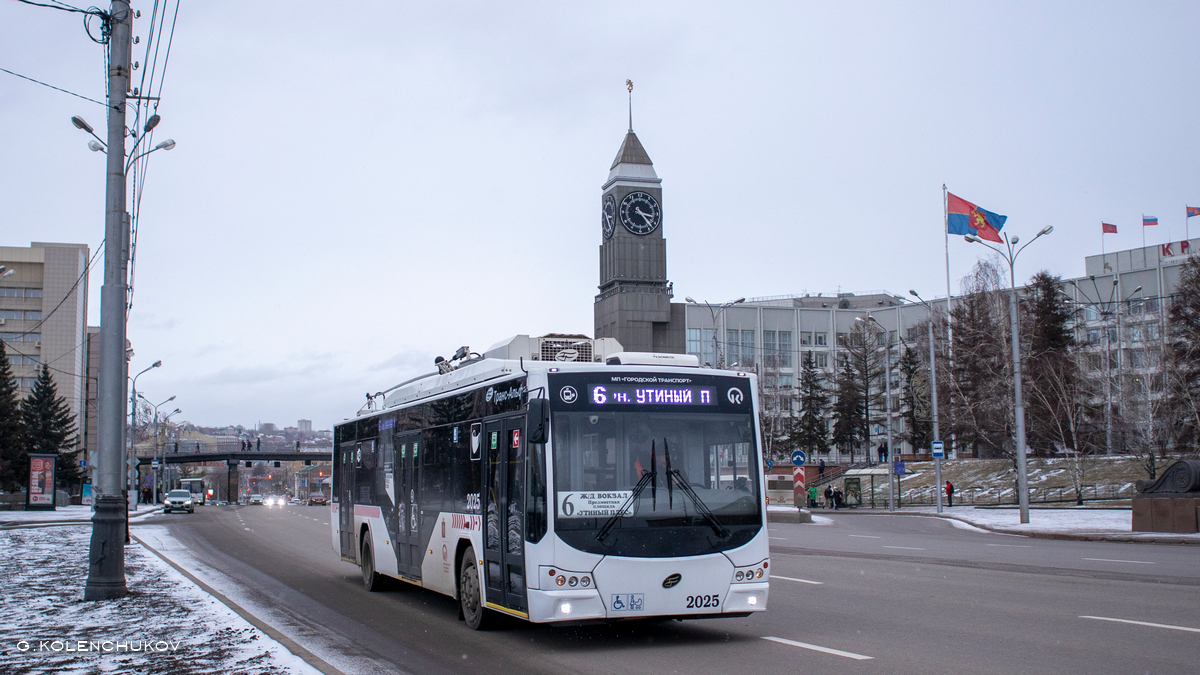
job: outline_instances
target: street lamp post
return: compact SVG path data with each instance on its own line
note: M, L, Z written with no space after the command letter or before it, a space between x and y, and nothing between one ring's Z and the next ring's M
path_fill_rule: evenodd
M1109 321L1115 315L1117 320L1115 328L1117 336L1118 359L1120 348L1120 314L1117 307L1142 290L1143 287L1139 285L1118 303L1114 302L1116 295L1119 280L1114 278L1107 303L1101 301L1099 289L1095 281L1095 275L1089 277L1096 292L1096 305L1100 306L1099 313L1103 319L1105 374L1105 413L1106 455L1113 455L1112 430L1112 402L1111 398L1112 380L1112 372L1111 343ZM1072 280L1067 280L1074 288L1086 298L1086 293Z
M685 301L691 304L705 307L709 310L712 317L713 327L713 356L715 363L712 364L714 368L720 369L724 368L724 363L719 350L718 331L718 320L723 314L725 310L734 305L744 303L746 299L743 297L736 300L724 303L714 308L713 304L706 302L698 302L690 297L685 297Z
M891 342L889 333L874 317L868 314L866 320L859 317L854 320L865 323L870 322L875 324L880 330L885 342L885 372L884 376L885 382L887 443L888 453L888 467L895 465L892 450L893 437L892 430L892 400L890 388L891 372L890 354ZM895 511L895 492L893 486L892 470L888 468L888 491L889 511ZM869 391L866 404L869 410ZM868 459L870 451L868 443Z
M132 460L135 455L136 431L136 416L137 400L138 396L136 388L136 382L138 377L143 374L162 365L162 360L157 360L150 366L136 374L132 379L130 401L130 413L129 444L127 458L127 462ZM136 503L137 499L135 488L134 502ZM128 467L130 470L134 467ZM128 477L126 483L128 486Z
M1014 416L1015 420L1018 481L1018 499L1021 524L1029 524L1026 451L1025 442L1025 424L1022 391L1018 318L1018 304L1015 287L1015 262L1019 253L1039 238L1052 232L1053 226L1046 226L1034 238L1019 248L1015 248L1020 239L1015 235L1009 236L1005 241L1006 249L1002 250L984 243L981 239L972 235L965 235L964 239L971 243L978 243L998 253L1010 265L1010 323L1012 347L1012 363L1014 394Z
M176 396L172 396L159 404L151 404L154 410L154 430L155 444L152 459L158 460L158 429L159 423L158 408L166 403L175 400ZM159 480L159 474L157 469L152 469L154 492L152 503L158 504ZM144 396L135 393L136 396L150 403Z
M928 333L931 392L932 414L932 438L934 442L940 441L935 356L933 330L934 312L932 306L927 302L914 290L910 290L910 294L917 298L929 311ZM934 456L935 476L936 509L937 513L943 513L942 492L941 457Z

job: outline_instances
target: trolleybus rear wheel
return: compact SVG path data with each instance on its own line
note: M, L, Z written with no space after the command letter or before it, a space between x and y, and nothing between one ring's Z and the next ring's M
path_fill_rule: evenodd
M489 627L491 620L491 612L483 605L481 587L481 579L473 547L468 547L465 552L460 566L459 585L459 593L460 605L464 621L471 630L480 630Z
M375 571L373 553L369 538L364 538L361 551L361 567L364 586L368 592L375 592L382 589L383 581L381 576Z

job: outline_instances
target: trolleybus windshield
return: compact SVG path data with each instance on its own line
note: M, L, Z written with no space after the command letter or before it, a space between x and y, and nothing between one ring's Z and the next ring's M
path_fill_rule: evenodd
M670 557L713 553L744 545L762 528L758 454L748 380L703 375L675 378L647 375L648 382L597 382L597 374L551 377L555 533L570 546L590 552L637 557ZM605 379L639 377L624 374Z

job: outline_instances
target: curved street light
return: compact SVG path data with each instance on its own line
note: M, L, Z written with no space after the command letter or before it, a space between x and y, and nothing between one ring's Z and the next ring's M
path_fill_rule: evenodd
M891 466L894 459L892 453L893 447L891 395L890 385L891 377L891 365L890 358L891 342L887 329L876 319L869 312L866 318L856 317L854 322L860 322L865 325L872 323L878 328L885 341L885 393L886 401L885 405L887 432L888 465ZM892 471L888 470L888 505L889 511L895 511L895 496L893 485ZM867 447L868 464L870 461L870 443L868 440ZM869 412L869 402L870 394L868 390L866 407Z
M914 297L929 310L928 334L932 414L932 433L934 442L940 442L936 373L934 341L933 334L934 308L914 290L910 290L910 294ZM941 457L935 456L935 478L936 512L941 514L943 510L942 497Z
M132 459L134 452L134 446L135 440L134 436L136 428L136 401L138 397L136 386L137 377L153 369L161 367L163 361L157 360L150 366L133 376L132 380L130 402L130 416L129 445L126 460L128 461ZM129 479L127 474L126 483L126 490L128 490L129 483ZM137 492L135 489L135 499Z
M718 317L722 316L725 310L734 305L743 303L747 300L744 296L736 300L724 303L715 307L709 302L698 302L689 296L684 298L686 302L697 306L705 306L710 312L713 324L713 345L714 349L713 356L715 363L711 364L714 368L723 369L724 365L723 359L719 349L718 332Z
M1018 492L1018 498L1021 524L1029 524L1029 519L1027 462L1025 440L1025 425L1020 364L1020 351L1017 300L1015 286L1015 261L1020 252L1042 236L1050 234L1053 230L1053 226L1046 226L1033 239L1018 248L1019 237L1015 235L1009 236L1004 241L1006 250L986 244L978 237L966 234L964 238L967 242L980 244L997 253L1010 265L1010 324L1012 347L1012 361L1014 396L1014 413L1016 432L1016 441Z

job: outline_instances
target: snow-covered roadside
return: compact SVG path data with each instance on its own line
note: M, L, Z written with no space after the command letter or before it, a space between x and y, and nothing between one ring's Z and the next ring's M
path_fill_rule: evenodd
M92 506L69 505L57 507L55 511L0 511L0 528L10 526L18 526L28 523L32 524L54 522L90 522L94 512ZM139 520L161 512L161 506L147 505L143 504L138 506L137 511L129 513L131 521Z
M132 532L149 546L217 592L223 595L287 638L301 645L315 656L344 673L371 675L397 672L368 659L347 653L345 636L329 633L311 621L298 621L295 616L289 615L274 598L266 596L261 589L249 588L197 559L189 549L174 537L166 526L149 524L134 528Z
M314 675L320 671L302 661L138 544L126 546L126 577L130 595L114 601L88 602L82 599L91 529L88 524L0 530L0 634L0 672L15 675L30 673L80 674L107 673L246 673L287 673Z
M1200 534L1177 534L1153 532L1132 532L1132 511L1127 509L1067 508L1048 509L1030 508L1030 523L1021 525L1019 511L1015 508L997 509L993 508L955 507L943 509L943 515L998 532L1014 534L1060 534L1081 537L1119 536L1124 540L1144 539L1158 541L1200 542ZM936 509L932 507L904 508L909 513L934 514Z

